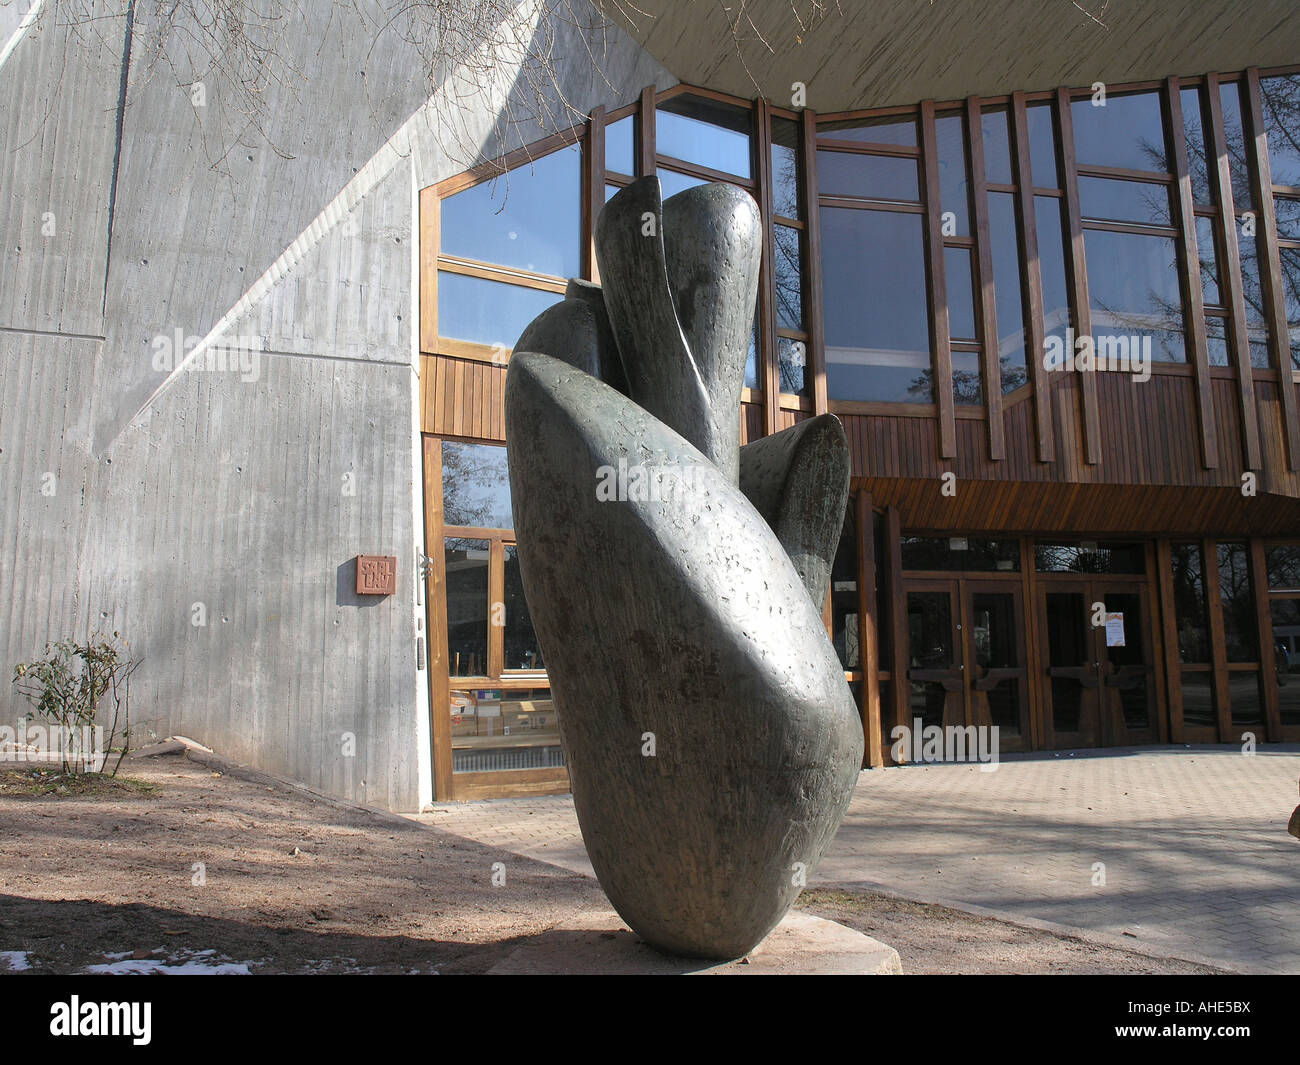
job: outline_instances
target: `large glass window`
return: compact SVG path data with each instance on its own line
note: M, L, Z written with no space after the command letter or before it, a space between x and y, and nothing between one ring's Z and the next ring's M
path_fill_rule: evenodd
M1038 572L1136 574L1145 573L1145 552L1142 544L1131 542L1059 542L1041 541L1034 544L1035 567Z
M923 249L923 215L898 212L822 207L821 218L827 377L829 394L836 399L893 402L931 402L932 383L926 273Z
M658 154L743 178L752 178L751 147L752 111L729 104L683 93L658 105L656 120L656 147Z
M1096 95L1073 100L1071 109L1076 157L1079 163L1131 170L1166 173L1171 170L1167 160L1162 112L1159 94L1154 92L1121 95L1107 94L1103 99Z
M1185 362L1178 250L1175 238L1087 228L1085 238L1092 312L1092 330L1100 354L1113 349L1112 341L1122 339L1129 345L1135 336L1150 347L1151 358L1160 361Z
M1004 393L1015 390L1027 382L1025 332L1021 282L1022 278L1015 193L989 192L988 199L991 244L999 342L998 360L1001 368L1001 386Z
M487 676L488 671L490 541L472 538L448 538L444 544L445 585L447 620L448 660L451 677Z
M973 537L931 537L904 535L899 542L903 569L913 571L965 571L1018 572L1020 568L1020 546L1017 540L995 540Z
M505 447L447 440L442 442L443 521L445 525L494 529L511 529L513 524Z
M1205 590L1203 553L1198 543L1176 543L1171 546L1171 561L1180 662L1204 664L1211 662L1208 610Z
M1259 662L1259 653L1255 601L1249 573L1247 544L1222 542L1217 545L1219 576L1227 656L1228 662Z
M441 253L445 255L566 278L581 274L581 150L575 144L442 200Z
M511 349L533 319L543 311L564 298L562 293L452 272L443 270L438 275L439 333L442 337Z

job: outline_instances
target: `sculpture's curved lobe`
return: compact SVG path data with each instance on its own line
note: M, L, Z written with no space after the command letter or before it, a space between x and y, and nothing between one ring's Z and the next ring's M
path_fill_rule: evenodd
M863 740L858 714L820 617L849 487L847 441L830 415L739 449L737 409L756 284L760 229L751 199L733 186L703 186L660 204L657 179L649 177L618 193L601 216L596 233L604 291L583 285L526 330L511 360L506 389L506 422L515 529L530 612L547 662L583 837L599 880L622 917L651 944L677 954L731 958L749 951L781 920L840 823L861 763Z

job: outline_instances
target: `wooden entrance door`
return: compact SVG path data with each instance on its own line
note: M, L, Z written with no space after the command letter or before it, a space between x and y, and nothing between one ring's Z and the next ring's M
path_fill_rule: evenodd
M1047 637L1043 734L1047 748L1137 745L1157 742L1156 713L1156 675L1148 590L1145 582L1105 580L1053 580L1043 582L1040 596L1042 629Z

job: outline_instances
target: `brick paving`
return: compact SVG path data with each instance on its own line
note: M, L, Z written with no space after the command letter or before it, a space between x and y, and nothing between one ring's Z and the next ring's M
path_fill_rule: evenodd
M1248 970L1300 973L1300 842L1286 834L1287 819L1297 803L1300 745L1268 745L1249 757L1230 747L1120 749L1011 756L992 773L971 765L923 765L863 772L843 825L809 886L866 886L917 899L980 907L1011 919L1030 918L1120 937L1156 953L1216 959ZM592 875L569 796L439 805L418 820L475 840Z

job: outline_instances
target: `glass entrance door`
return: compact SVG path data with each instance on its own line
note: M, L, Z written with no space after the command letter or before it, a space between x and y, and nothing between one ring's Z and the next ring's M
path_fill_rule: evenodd
M1022 750L1030 747L1026 655L1020 582L963 578L943 580L913 580L907 586L911 722L920 719L921 726L998 726L1000 750Z
M966 716L964 672L959 635L959 604L956 581L924 581L911 584L907 593L909 653L910 718L909 729L918 718L922 729L931 726L964 725Z
M1025 634L1020 588L1008 582L962 580L963 591L966 677L969 688L967 698L969 724L998 727L1000 749L1005 751L1026 750L1030 745Z
M1155 723L1155 674L1146 586L1135 583L1054 580L1043 586L1042 619L1047 638L1045 746L1057 748L1144 744L1157 742Z

